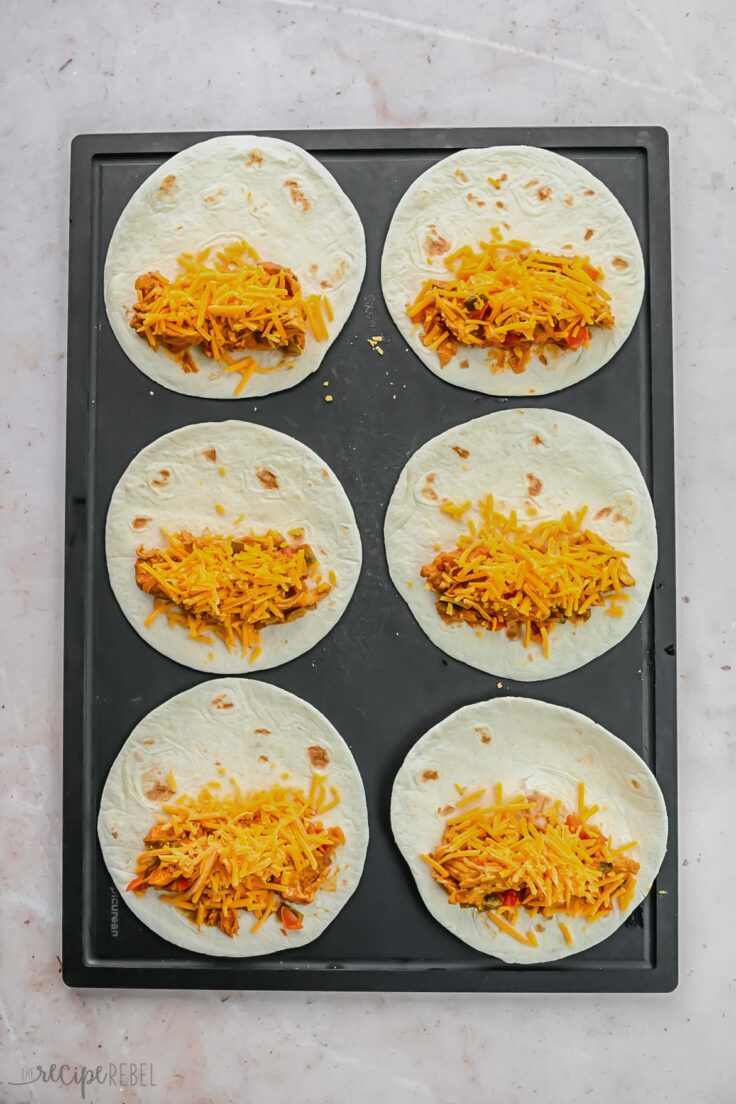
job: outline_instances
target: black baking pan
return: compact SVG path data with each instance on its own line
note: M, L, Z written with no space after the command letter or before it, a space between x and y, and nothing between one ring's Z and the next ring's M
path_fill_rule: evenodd
M368 248L367 274L357 307L317 373L292 389L260 400L222 401L186 397L158 386L129 363L108 325L103 304L102 274L107 246L118 216L139 184L167 157L212 134L83 135L73 141L71 177L65 637L63 977L73 986L450 991L671 991L677 983L676 730L674 483L668 140L660 127L281 132L277 135L307 148L326 165L353 201L365 226ZM106 774L127 735L146 712L205 678L148 648L127 622L110 592L104 554L104 521L112 489L133 455L159 435L192 422L235 418L257 422L293 435L323 456L341 479L355 509L364 545L364 567L354 599L336 628L311 652L260 677L302 696L326 714L350 744L365 782L372 840L361 886L320 939L288 955L241 960L199 956L174 947L144 927L120 900L103 863L96 837L97 806ZM623 642L588 666L552 681L519 684L495 679L446 657L426 639L388 579L382 540L383 513L398 474L410 454L433 435L475 416L516 405L553 407L588 420L622 442L640 464L653 496L659 532L659 561L651 600L639 625ZM393 778L408 749L431 726L464 704L503 694L522 694L581 710L629 743L657 774L670 814L669 850L655 887L640 909L608 940L580 954L543 967L507 966L466 946L431 919L389 832L389 797ZM463 147L512 143L546 146L584 165L612 190L632 218L642 245L648 277L642 310L629 340L608 365L582 383L549 396L501 401L447 385L424 367L399 337L383 303L379 279L380 254L391 215L410 182L437 160ZM382 334L383 357L368 343ZM335 401L324 403L326 379Z

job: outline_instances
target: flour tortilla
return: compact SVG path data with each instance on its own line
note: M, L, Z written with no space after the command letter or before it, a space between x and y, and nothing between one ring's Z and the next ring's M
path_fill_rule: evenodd
M253 398L291 388L316 370L351 313L366 270L364 230L355 209L332 175L311 154L289 142L273 138L231 135L198 143L167 160L137 190L125 208L112 235L104 272L105 302L110 325L127 355L142 372L163 386L185 394L211 398ZM153 269L172 279L178 273L177 258L183 252L196 253L208 247L220 248L241 239L248 240L263 260L278 263L295 271L305 295L324 292L329 298L335 319L327 323L329 341L318 342L308 333L305 351L293 360L295 366L252 376L238 397L233 394L239 376L223 372L220 365L196 349L191 354L200 371L187 374L163 348L155 351L130 326L131 310L136 298L135 279ZM246 354L267 368L281 363L281 353L249 350Z
M435 919L471 947L509 963L540 963L560 959L594 946L612 934L648 894L662 862L667 842L667 813L658 782L642 759L625 743L586 716L566 708L527 699L508 696L460 708L421 737L408 754L394 781L391 804L391 822L396 842L415 879L423 901ZM475 790L501 782L506 797L538 790L574 811L577 807L577 784L585 783L586 804L601 806L591 820L618 846L635 839L638 845L626 854L641 864L631 905L591 924L584 918L562 917L573 937L573 947L567 945L555 918L534 921L544 925L544 932L535 931L539 947L523 946L476 910L449 904L445 890L432 878L428 864L419 857L439 845L447 818L437 811L454 805L458 798L455 782ZM529 916L521 913L517 926L523 934L530 928Z
M176 946L200 953L232 957L248 957L280 952L310 943L326 929L356 889L362 873L368 841L368 824L364 789L356 763L344 739L316 708L282 689L254 680L223 679L207 681L176 696L152 711L134 728L113 764L103 790L98 821L98 835L105 863L123 901L146 926ZM256 933L250 931L254 918L244 910L240 914L240 931L233 939L213 927L197 927L150 888L141 898L125 889L134 876L137 856L144 850L143 838L161 813L161 803L185 793L195 797L206 783L218 780L226 793L232 776L244 792L271 788L287 771L289 784L308 792L313 771L308 748L326 751L329 762L318 770L340 794L340 804L320 817L325 826L341 826L346 842L336 850L337 885L335 892L318 892L313 904L298 907L304 913L303 930L283 935L275 919L268 919ZM167 775L173 772L177 796L167 795ZM218 764L225 768L225 774L218 773Z
M295 439L271 429L242 421L194 424L164 435L141 451L126 468L113 493L106 522L106 555L111 586L126 618L145 641L161 653L195 670L225 674L253 672L283 664L314 647L331 629L346 610L359 576L362 556L360 536L350 503L337 477L317 454ZM276 529L285 536L291 529L304 528L304 538L318 558L323 579L334 569L337 581L328 595L298 620L265 628L260 637L262 653L251 663L238 647L230 651L218 637L209 646L190 638L184 628L168 625L163 615L145 627L155 601L136 586L134 569L137 547L166 547L162 528L171 533L185 529L197 535L206 531L237 536ZM216 510L217 503L225 508L223 515Z
M429 638L447 654L478 669L504 678L532 681L556 677L583 666L618 643L634 628L648 600L657 560L657 541L654 511L644 479L634 459L620 443L587 422L553 410L514 409L491 414L450 429L421 446L403 469L390 501L385 520L385 542L390 575L398 591ZM479 631L466 624L446 624L435 610L436 593L426 588L419 569L437 556L437 542L443 550L453 549L472 512L458 522L440 511L441 500L476 503L490 492L497 508L506 514L516 508L520 520L533 525L588 505L587 524L602 537L630 556L627 565L637 584L626 591L623 616L616 619L597 607L585 623L557 625L550 634L548 659L536 643L524 648L520 639L510 640L505 631Z
M385 302L404 339L429 369L446 381L460 387L498 396L548 394L583 380L607 363L627 339L640 310L645 282L642 252L634 227L619 202L601 181L570 159L539 148L521 145L462 150L431 167L408 188L393 216L383 252L381 275ZM463 245L487 240L492 226L498 226L505 240L514 238L528 241L536 248L563 255L587 255L605 273L603 288L612 296L611 307L617 323L612 329L594 329L589 345L576 351L545 350L546 367L534 350L524 372L492 371L487 349L459 347L457 355L442 369L436 352L428 351L420 340L421 326L413 326L406 311L428 278L447 279L443 257ZM497 190L487 178L503 178Z

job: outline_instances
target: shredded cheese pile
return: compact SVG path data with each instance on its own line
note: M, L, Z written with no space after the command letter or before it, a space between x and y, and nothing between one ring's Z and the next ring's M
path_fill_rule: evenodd
M239 931L239 909L248 911L256 918L251 930L256 931L273 913L287 931L302 928L302 914L282 902L310 904L319 890L334 891L334 875L330 876L335 849L346 841L341 827L325 827L317 818L339 804L339 794L332 786L328 796L323 775L313 775L308 795L299 789L275 785L269 790L244 794L233 781L230 794L216 794L217 782L203 788L197 798L186 795L162 807L167 819L159 818L143 839L147 849L138 856L135 876L126 888L141 895L150 887L163 892L161 899L182 910L195 925L216 926L231 938Z
M480 526L470 520L468 532L460 536L455 549L442 553L420 569L427 586L438 594L437 611L445 621L462 621L482 629L495 631L517 625L522 628L525 648L533 640L541 645L546 657L549 653L548 634L557 622L587 620L594 607L605 606L608 615L619 617L623 614L622 602L629 599L622 589L636 584L626 567L627 553L618 550L583 524L587 509L530 527L518 521L515 510L508 516L496 511L491 494L479 502ZM441 508L453 517L461 516L470 505L446 503Z
M185 253L178 258L180 272L172 281L155 271L138 276L135 286L138 297L133 307L132 328L149 342L154 351L161 346L189 373L198 371L190 351L197 346L209 357L225 365L227 370L241 374L236 394L254 372L272 371L273 367L260 366L250 357L235 359L229 354L246 350L278 351L287 356L298 356L304 351L308 328L317 341L328 339L327 322L333 317L329 300L320 294L303 297L298 279L288 268L260 260L255 250L244 240L217 251L213 264L207 264L210 250L206 249L196 255Z
M623 853L638 844L634 841L615 847L589 819L600 807L585 807L584 783L578 783L578 813L569 815L560 803L536 792L504 799L501 785L497 783L490 805L484 788L470 793L457 788L463 795L447 820L440 843L432 853L420 856L430 865L433 878L447 891L449 903L478 909L501 929L523 943L538 946L531 923L538 914L547 919L562 914L594 921L611 913L616 904L624 912L633 898L639 864ZM531 920L528 931L522 934L515 926L523 910ZM566 942L573 943L569 929L563 920L559 925Z
M153 611L144 623L148 626L163 612L170 626L183 626L191 637L205 644L212 644L211 631L231 649L239 645L243 654L251 647L251 662L260 654L259 633L265 627L290 621L302 616L324 598L337 581L333 571L325 581L319 574L317 560L309 545L288 540L277 531L236 537L206 533L197 537L186 531L172 534L162 530L168 544L166 548L138 548L135 570L137 587L155 598Z
M437 353L442 368L456 355L458 345L497 349L496 366L523 373L533 347L554 346L573 350L589 343L591 327L611 328L615 321L609 305L610 296L600 285L604 273L585 257L556 255L534 250L528 242L513 240L503 242L500 232L494 226L491 240L480 243L476 251L467 244L446 257L444 263L453 278L447 280L429 279L407 310L412 321L423 323L422 344Z

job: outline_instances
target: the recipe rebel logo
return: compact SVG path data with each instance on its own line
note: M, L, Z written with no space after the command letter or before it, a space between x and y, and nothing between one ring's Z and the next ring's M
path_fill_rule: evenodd
M110 1086L122 1091L128 1088L138 1090L157 1087L153 1063L123 1062L111 1062L88 1067L84 1065L73 1065L66 1063L45 1066L38 1064L21 1068L19 1079L7 1081L6 1086L19 1087L42 1084L70 1088L78 1087L81 1100L92 1100L88 1092L96 1087Z

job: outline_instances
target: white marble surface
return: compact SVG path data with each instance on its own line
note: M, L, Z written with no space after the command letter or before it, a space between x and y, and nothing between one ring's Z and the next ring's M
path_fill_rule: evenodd
M79 1089L11 1088L22 1067L38 1062L152 1061L158 1088L87 1092L94 1102L357 1101L529 1101L734 1102L736 949L731 923L736 905L736 870L729 826L736 768L736 586L733 573L736 374L733 370L736 110L732 57L736 43L732 0L586 0L533 0L527 6L481 0L362 0L362 6L304 0L126 3L91 0L5 0L0 15L3 49L0 167L0 275L3 309L0 572L3 601L0 696L3 843L0 1101L79 1100ZM248 994L79 993L66 990L59 977L62 528L69 141L84 131L481 124L648 123L665 124L672 138L674 278L679 517L682 981L676 994L665 996L517 997Z

